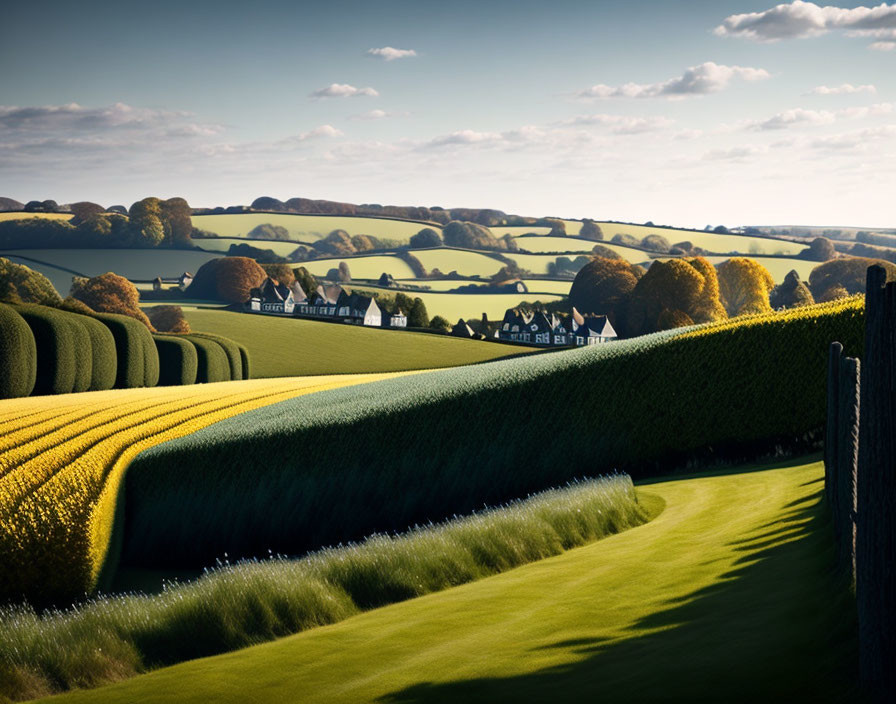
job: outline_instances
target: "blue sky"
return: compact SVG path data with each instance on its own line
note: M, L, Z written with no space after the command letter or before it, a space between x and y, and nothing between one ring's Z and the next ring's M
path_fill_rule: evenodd
M896 4L876 6L724 1L634 2L332 2L307 5L291 2L159 2L153 4L121 2L29 2L7 7L0 31L0 196L127 204L145 195L182 195L197 207L247 203L260 195L403 204L491 207L524 214L653 221L679 225L796 223L894 226L892 188L896 170Z

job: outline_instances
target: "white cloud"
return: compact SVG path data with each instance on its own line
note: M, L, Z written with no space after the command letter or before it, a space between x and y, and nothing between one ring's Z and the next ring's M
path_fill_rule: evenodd
M372 48L367 51L367 55L389 61L417 56L417 52L412 49L401 49L387 46L380 48Z
M746 129L763 131L770 130L777 130L798 127L826 125L842 120L864 119L870 117L876 117L890 114L894 112L894 105L890 103L880 103L876 105L852 107L833 111L796 108L782 111L764 120L753 120L742 123Z
M752 157L765 153L767 149L754 146L738 146L736 147L710 150L704 154L703 160L714 161L745 161Z
M310 139L323 138L327 138L343 136L343 132L329 124L324 124L309 131L300 133L293 139L296 141L305 141Z
M390 112L380 109L376 109L351 116L347 119L354 120L368 121L385 119L397 117L405 117L409 114L406 112Z
M489 132L481 132L468 129L454 132L436 137L429 141L429 146L465 145L476 144L493 144L500 143L504 138L501 133Z
M371 97L376 97L380 94L376 90L370 87L359 88L349 84L343 84L333 83L324 88L311 93L310 97L317 99L322 98L331 98L360 97L364 96Z
M883 51L887 52L891 51L896 50L896 41L877 41L869 45L869 49L879 51Z
M672 119L663 116L645 117L628 116L602 113L587 115L581 115L563 121L557 124L568 126L588 126L592 125L609 126L612 132L618 134L635 134L663 129L674 123Z
M883 3L875 7L844 8L833 6L822 6L801 0L795 0L789 4L780 4L765 11L732 15L726 18L713 32L718 36L739 37L761 42L772 42L784 39L813 37L822 35L834 30L846 30L850 36L871 36L875 37L890 36L896 26L896 6Z
M848 83L844 83L838 86L829 86L825 85L819 86L808 92L809 95L832 95L851 94L864 93L875 94L877 91L876 86L870 84L860 85L855 85Z
M813 149L847 151L867 150L872 142L896 138L896 124L891 124L821 137L812 141L810 145Z
M719 65L713 62L706 62L699 65L688 68L682 75L659 83L647 84L629 83L614 87L603 84L599 84L578 92L576 97L601 99L612 98L652 98L657 97L678 98L719 92L724 89L736 78L748 81L766 80L771 76L766 70L748 67Z
M148 128L164 126L191 116L191 113L184 112L139 108L122 103L116 103L106 107L88 108L75 103L62 105L21 107L15 106L0 106L0 128L19 130L45 130L52 129L75 130L99 130L117 128Z

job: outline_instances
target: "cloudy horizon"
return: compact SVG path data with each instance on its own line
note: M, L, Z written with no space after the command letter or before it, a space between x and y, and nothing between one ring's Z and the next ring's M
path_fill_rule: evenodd
M806 2L618 2L494 3L485 8L466 0L431 8L401 0L370 5L337 1L309 11L278 0L253 4L195 2L185 8L165 0L139 12L106 2L39 2L12 7L0 32L0 55L7 83L0 99L0 197L128 204L146 195L183 196L195 207L247 204L259 196L320 198L360 203L495 208L523 215L581 217L702 227L707 224L787 224L895 227L891 193L896 174L896 4L824 6ZM38 16L42 32L29 31Z

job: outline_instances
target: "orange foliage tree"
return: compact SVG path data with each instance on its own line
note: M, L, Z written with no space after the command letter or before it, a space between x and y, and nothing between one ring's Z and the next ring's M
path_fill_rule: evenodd
M771 312L769 299L770 293L775 285L773 277L766 268L754 260L742 257L734 257L721 264L718 268L718 277L722 300L728 313L731 317L747 314Z
M91 309L98 312L120 314L134 318L145 324L151 330L155 330L147 316L139 307L139 293L135 286L127 279L111 272L106 273L92 278L74 278L70 293L71 297L84 303Z
M199 268L187 292L190 297L225 301L229 303L243 303L248 300L251 289L259 287L266 277L265 271L255 260L245 257L225 257L208 261Z

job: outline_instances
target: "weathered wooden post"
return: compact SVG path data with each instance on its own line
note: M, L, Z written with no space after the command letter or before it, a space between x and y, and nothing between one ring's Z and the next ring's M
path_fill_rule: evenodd
M825 499L831 512L833 513L835 503L833 494L835 490L833 478L836 473L836 468L839 455L837 451L839 400L839 373L843 347L840 342L832 342L829 348L827 376L827 413L824 444L824 463L825 467L824 488ZM836 530L836 520L834 524Z
M896 284L886 284L886 272L882 267L873 266L868 269L866 291L866 326L864 358L861 369L861 418L857 483L856 595L858 613L860 648L860 673L862 684L874 701L896 701L896 431L896 353Z
M861 392L860 383L860 361L854 358L844 357L840 360L839 381L839 399L837 445L838 458L836 464L834 495L836 508L833 512L836 518L835 529L839 568L847 573L851 580L855 580L855 547L856 477L859 447L859 408Z

